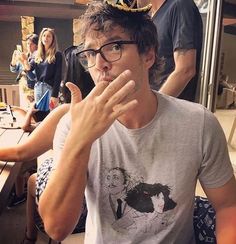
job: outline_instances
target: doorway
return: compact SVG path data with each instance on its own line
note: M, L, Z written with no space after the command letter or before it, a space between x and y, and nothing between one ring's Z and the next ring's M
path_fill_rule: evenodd
M196 1L203 18L203 22L205 26L205 34L202 62L202 66L200 96L200 103L207 107L210 110L215 113L225 133L226 138L228 141L228 147L232 163L236 167L236 128L234 132L233 124L236 124L236 65L235 67L236 59L236 0L229 0L225 1L221 0L202 0ZM232 140L228 140L232 131L231 136Z

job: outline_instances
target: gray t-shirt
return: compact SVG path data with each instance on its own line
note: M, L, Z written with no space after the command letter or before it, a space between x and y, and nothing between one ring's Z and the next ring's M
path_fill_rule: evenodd
M201 181L204 187L213 188L222 186L233 176L233 172L228 153L224 134L218 122L212 113L200 105L177 99L157 93L158 101L158 110L152 121L141 129L128 129L116 120L103 136L93 143L88 166L88 180L85 193L88 210L85 243L89 244L126 243L140 243L144 244L171 243L181 244L194 243L193 218L193 210L195 190L197 178ZM67 114L59 124L55 135L54 144L55 155L59 156L70 126L70 118ZM56 168L57 157L54 164Z

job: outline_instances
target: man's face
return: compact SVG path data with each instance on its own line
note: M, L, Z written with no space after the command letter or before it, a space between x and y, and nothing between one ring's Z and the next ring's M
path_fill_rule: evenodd
M139 88L144 78L148 79L148 68L145 62L145 55L141 55L138 53L137 44L125 44L121 46L122 54L121 58L114 62L108 62L102 57L100 53L96 54L96 61L94 66L88 69L89 72L95 83L96 84L101 81L107 81L111 82L117 77L124 71L128 69L132 72L132 78L136 84L136 90ZM99 49L103 45L111 42L118 41L130 41L130 38L128 34L124 32L122 28L117 26L110 31L105 33L97 32L93 31L88 33L85 40L85 45L84 49Z
M120 193L124 190L125 186L125 179L123 174L120 170L116 169L114 169L110 171L106 177L106 184L108 187L110 193L112 194L116 194Z

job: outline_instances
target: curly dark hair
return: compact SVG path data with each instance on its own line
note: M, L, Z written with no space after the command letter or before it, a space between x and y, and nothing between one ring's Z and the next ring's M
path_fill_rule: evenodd
M105 33L111 31L117 26L121 27L126 33L130 35L130 39L137 43L138 50L141 55L147 52L151 49L154 49L155 55L155 61L149 71L149 77L150 81L155 81L162 67L162 61L159 61L158 56L158 37L156 28L150 17L147 13L141 12L131 12L123 11L113 7L106 3L99 1L92 1L89 5L85 13L81 16L80 21L80 30L79 30L82 43L84 43L87 34L91 29L97 32L101 32Z
M154 208L153 203L151 197L156 196L157 196L161 193L163 194L164 198L164 206L163 210L164 212L174 208L177 204L169 197L170 193L170 189L167 185L163 185L159 183L155 184L139 183L139 184L129 191L128 192L125 200L129 206L140 212L145 212L147 213L154 212Z
M75 46L69 46L64 52L65 61L66 65L64 77L63 81L61 85L61 92L64 99L63 103L64 102L69 103L71 102L71 94L69 90L65 85L67 82L71 82L78 86L80 88L82 95L83 98L85 98L93 88L94 87L94 83L90 75L83 67L78 60L76 54L79 47Z

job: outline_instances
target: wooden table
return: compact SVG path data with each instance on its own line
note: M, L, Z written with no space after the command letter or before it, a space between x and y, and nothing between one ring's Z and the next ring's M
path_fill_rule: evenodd
M21 168L22 163L20 162L15 163L13 162L6 162L0 161L0 214L1 214L5 207L6 207L9 195L13 186L17 176ZM0 128L0 148L4 146L12 146L17 144L23 141L29 134L20 129L6 129Z

